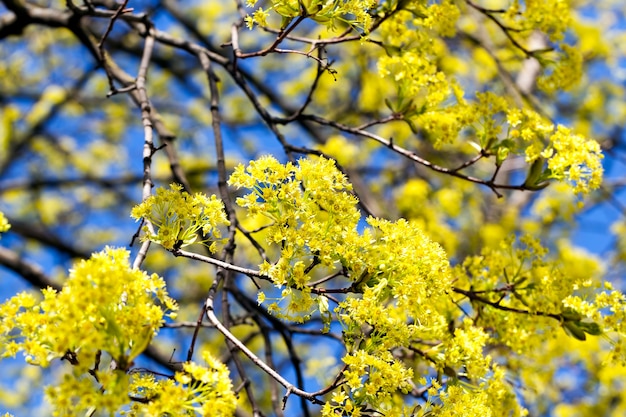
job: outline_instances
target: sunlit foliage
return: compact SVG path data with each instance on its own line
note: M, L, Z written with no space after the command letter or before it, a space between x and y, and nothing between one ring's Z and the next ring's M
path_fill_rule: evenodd
M6 301L0 304L0 349L10 389L0 379L0 402L17 415L233 416L620 416L626 414L626 297L621 277L626 259L626 205L623 201L624 54L624 16L619 2L483 0L319 0L76 2L3 0L0 13L0 264L7 268ZM602 239L580 240L587 228L602 230Z

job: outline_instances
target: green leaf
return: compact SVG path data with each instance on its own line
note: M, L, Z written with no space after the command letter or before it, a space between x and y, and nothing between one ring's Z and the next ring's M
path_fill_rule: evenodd
M582 321L578 323L578 325L584 332L590 335L597 336L601 335L603 332L601 326L594 322L588 322Z
M581 341L585 341L586 340L586 336L584 331L579 327L577 323L570 321L565 321L562 325L565 331L568 335L573 337Z
M561 317L566 321L574 321L578 322L583 319L583 317L580 313L575 310L571 308L564 308L561 313Z
M531 190L537 190L545 187L549 184L543 182L542 176L544 169L544 159L540 157L533 162L529 168L527 176L525 181L522 186Z

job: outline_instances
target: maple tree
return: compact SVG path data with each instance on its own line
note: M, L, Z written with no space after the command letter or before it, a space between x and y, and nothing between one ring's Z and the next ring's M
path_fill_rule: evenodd
M620 200L621 131L626 112L619 72L624 52L619 3L554 0L389 0L154 1L85 0L78 2L3 0L0 19L0 254L10 293L0 308L1 365L13 373L0 399L12 412L64 416L292 415L355 416L583 416L624 414L626 299L619 280L626 254L624 209ZM590 210L603 211L617 209L609 245L598 257L576 244L575 237Z

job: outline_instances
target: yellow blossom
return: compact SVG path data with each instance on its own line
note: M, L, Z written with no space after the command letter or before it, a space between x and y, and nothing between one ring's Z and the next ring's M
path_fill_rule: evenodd
M107 352L118 364L123 369L129 366L133 359L143 351L162 324L165 311L177 309L176 304L167 294L164 281L155 274L149 275L139 270L132 269L129 263L129 253L123 249L106 248L103 252L94 254L89 260L79 262L74 267L60 292L45 289L43 302L35 303L32 295L21 293L0 306L3 339L15 341L32 362L46 367L52 359L62 357L72 352L79 352L82 357L94 357L97 351Z
M206 243L214 239L220 240L221 236L220 227L227 226L231 223L227 219L223 204L215 195L208 197L202 193L198 193L191 195L182 190L182 186L172 183L169 190L158 188L155 195L151 196L131 210L131 216L137 220L144 219L150 221L155 230L154 234L146 224L143 229L145 234L143 239L152 241L161 245L166 249L181 248L196 243ZM215 251L215 245L206 245ZM204 237L198 242L199 235Z
M0 210L0 234L9 230L10 229L10 225L4 214Z

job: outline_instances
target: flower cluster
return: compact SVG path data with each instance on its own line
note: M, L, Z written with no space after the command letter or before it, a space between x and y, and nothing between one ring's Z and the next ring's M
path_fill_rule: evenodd
M515 393L511 389L506 380L505 369L494 364L490 378L477 385L457 384L450 386L444 390L441 385L436 379L430 382L431 387L428 391L429 399L425 406L417 407L418 411L414 416L423 417L435 415L444 417L461 416L481 416L490 417L503 416L520 417L528 415L528 411L518 405Z
M603 157L600 145L595 141L586 139L573 133L566 127L559 125L554 133L549 139L549 145L541 155L548 160L547 166L549 170L550 178L565 180L573 185L573 190L577 193L585 193L598 188L601 184L603 173L603 169L601 161Z
M507 121L510 127L509 132L509 138L514 139L521 138L523 142L527 144L525 148L526 161L532 164L525 184L531 189L536 186L540 186L550 179L565 180L576 193L586 193L600 186L603 174L603 169L601 161L603 157L600 145L595 141L575 134L569 129L561 125L555 126L531 110L510 109L507 113ZM547 160L547 167L544 168L544 160Z
M105 415L112 415L130 402L128 395L129 379L128 374L120 370L114 371L93 371L97 381L91 376L74 368L72 372L66 373L52 385L45 388L45 393L53 411L53 416L64 417L72 417L78 415L88 415L97 411Z
M377 406L391 399L391 394L400 391L407 393L411 388L409 382L413 376L413 372L405 367L388 352L376 354L371 354L363 350L357 350L356 352L346 355L343 359L344 363L348 366L348 370L343 373L347 384L350 389L355 404L369 404Z
M299 16L308 17L319 23L325 24L333 29L338 22L343 22L367 32L371 25L372 19L370 11L377 6L378 0L351 0L335 1L313 0L272 0L270 6L265 10L259 7L253 14L246 17L246 24L251 30L255 23L261 26L266 26L270 11L275 12L283 18L283 28L288 24L291 19ZM246 5L249 7L254 7L257 0L247 0Z
M407 10L402 10L395 13L382 23L380 33L383 38L388 50L393 52L381 56L378 61L378 68L380 76L390 78L397 84L399 102L417 99L413 105L417 108L423 107L424 111L435 109L446 99L450 96L453 84L437 65L438 58L446 52L437 43L432 41L432 36L420 26L425 23L431 25L428 20L424 21L414 17L414 14Z
M132 209L131 216L137 220L142 218L150 222L151 226L146 224L143 229L145 234L144 239L152 241L161 245L168 250L184 247L196 243L201 243L205 244L210 241L209 249L214 253L217 249L217 241L211 239L221 239L220 227L229 225L222 201L214 195L208 197L202 193L190 194L182 190L182 186L175 184L171 184L169 189L158 188L154 194ZM198 241L199 234L203 237Z
M489 368L491 360L490 356L484 356L483 351L489 337L487 333L480 327L473 326L470 320L466 320L463 327L455 329L454 333L454 337L449 339L442 347L443 362L448 368L455 369L460 369L465 366L466 376L472 380L484 377Z
M522 244L514 245L512 238L501 242L499 247L483 250L480 256L471 256L455 269L456 283L457 288L468 288L465 294L478 314L474 324L490 330L490 344L503 344L519 354L530 354L555 332L561 328L581 339L586 337L580 333L598 334L600 327L595 323L585 321L583 317L587 312L572 304L573 296L587 299L600 285L597 277L603 272L598 261L583 253L573 251L567 247L559 247L553 260L547 259L547 250L536 240L526 236L519 239ZM599 317L589 314L588 318L595 321Z
M563 300L563 306L573 312L575 320L570 320L566 329L570 335L584 341L587 334L594 335L605 334L610 341L612 346L607 362L626 367L626 295L619 291L613 289L607 282L603 291L592 296L571 295Z
M505 24L517 32L538 30L549 35L551 41L557 41L563 39L566 31L571 25L572 19L570 7L570 3L566 0L550 0L544 1L532 0L524 2L522 8L519 0L514 0L511 4L507 11L503 15Z
M457 5L452 0L443 0L440 4L434 3L422 9L422 14L426 16L420 23L423 27L434 30L438 34L442 36L451 37L456 34L456 23L460 16L460 11Z
M462 89L449 72L442 69L441 61L447 56L446 46L429 32L434 29L438 36L453 36L460 13L456 5L447 1L428 5L411 1L403 2L401 10L395 10L379 27L386 53L377 60L380 76L393 80L397 88L397 103L391 110L402 114L414 131L420 131L437 147L454 143L463 132L477 131L472 140L485 150L496 156L498 165L510 154L525 154L529 162L535 161L541 153L556 152L555 142L568 142L572 152L560 147L561 155L548 162L548 168L544 170L541 162L537 162L538 181L524 184L531 189L537 189L547 185L546 179L567 180L578 194L598 187L602 173L599 148L595 142L572 134L548 122L533 112L514 109L510 113L525 113L524 130L518 130L515 123L511 123L507 137L502 136L502 114L512 107L504 98L491 94L477 94L478 102L472 105L465 102ZM553 41L561 39L571 19L568 2L561 0L524 2L523 10L518 1L512 3L507 13L497 16L506 25L495 29L531 33L536 29L549 35ZM553 92L571 88L580 79L583 61L579 48L563 43L556 52L538 52L534 55L547 70L539 79L538 84L544 91ZM524 142L516 141L521 136Z
M324 406L323 413L330 415L340 410L357 416L366 405L382 410L391 409L395 393L410 391L414 369L398 357L397 352L403 350L420 352L439 370L455 375L462 373L472 380L489 380L493 365L490 357L483 354L489 334L468 321L454 331L450 331L450 319L459 310L451 298L453 280L446 254L439 245L431 241L419 227L405 220L393 222L375 218L367 218L368 226L361 231L357 228L360 217L356 200L349 192L351 186L332 161L322 158L300 160L297 165L280 163L272 157L263 157L245 166L237 166L229 181L231 185L251 191L238 199L236 203L247 210L248 215L268 219L262 228L266 240L280 247L280 256L274 263L266 262L260 268L281 290L280 297L267 308L273 315L298 321L307 320L316 309L323 315L328 309L328 299L312 295L312 277L318 266L328 274L333 272L351 280L349 290L360 295L343 299L335 310L342 326L347 353L343 360L347 367L344 373L347 387ZM268 300L262 291L257 299L262 303ZM485 403L494 397L485 393Z
M28 362L47 367L52 359L71 356L71 361L87 369L98 351L108 353L120 369L127 369L135 357L142 353L161 326L166 315L172 316L177 308L175 301L168 296L163 279L154 274L150 275L130 267L128 250L108 248L102 252L96 253L88 260L81 261L75 265L60 292L50 289L43 290L43 299L39 303L33 294L22 292L0 306L1 327L0 332L3 343L3 357L12 356L23 350Z
M344 338L349 354L343 359L349 367L344 374L353 393L355 404L375 404L384 408L391 400L390 393L406 389L412 374L409 367L389 352L399 349L421 349L415 340L450 340L445 312L450 304L448 293L451 287L451 278L446 254L439 245L433 242L416 226L404 220L393 222L369 217L368 222L372 226L362 233L370 241L363 249L360 269L352 268L362 273L355 276L357 288L363 293L360 297L351 297L341 302L336 311L342 321ZM381 385L380 376L390 377L394 382L394 387ZM357 381L365 388L357 387ZM441 368L445 367L442 359ZM441 307L435 310L434 305Z
M165 316L173 317L178 305L167 294L164 281L155 274L149 275L130 266L128 250L108 248L76 264L60 292L50 289L43 290L43 300L38 301L34 295L23 292L0 305L0 336L3 348L2 357L14 356L21 350L29 363L47 367L53 359L61 358L74 366L54 385L46 388L47 396L57 416L71 416L96 410L113 413L128 403L129 381L127 372L136 357L144 351L163 323Z
M311 308L317 305L310 297L310 289L307 285L311 278L310 265L333 267L339 262L345 264L353 262L359 255L355 243L361 239L357 232L357 225L360 218L356 198L350 194L351 186L344 175L336 168L334 161L323 158L300 160L297 166L290 163L282 164L272 157L267 156L251 162L247 167L239 165L229 179L229 184L238 188L247 188L251 192L237 199L237 204L247 210L248 215L254 216L261 215L269 220L266 230L267 242L281 245L281 255L279 260L273 264L266 262L261 266L261 272L267 274L278 287L286 287L281 298L291 300L284 310L275 303L269 310L278 313L282 311L284 317L296 318L300 313L307 317Z
M227 367L212 356L208 351L204 351L201 356L208 366L204 366L191 362L183 363L183 370L176 373L173 379L157 379L150 373L136 373L132 375L129 391L137 401L132 404L130 411L122 414L129 417L170 415L174 416L195 415L224 417L233 415L236 408L237 399L234 393Z
M563 90L568 90L574 87L578 82L582 76L583 72L583 57L579 47L565 44L561 45L562 51L560 57L562 58L547 67L552 70L538 79L538 87L542 90L548 93L554 93Z
M202 355L208 366L202 366L193 362L184 363L181 371L176 372L173 378L156 379L153 374L145 372L93 371L98 383L86 376L80 377L77 372L65 375L56 385L45 388L47 396L53 406L55 415L71 417L83 410L117 413L123 416L134 417L171 415L176 416L233 416L237 400L232 387L227 367L208 354L205 350Z
M4 213L0 212L0 233L2 233L8 231L10 228L11 227L6 217L5 217Z

